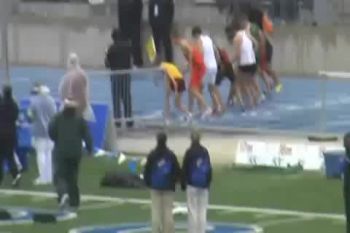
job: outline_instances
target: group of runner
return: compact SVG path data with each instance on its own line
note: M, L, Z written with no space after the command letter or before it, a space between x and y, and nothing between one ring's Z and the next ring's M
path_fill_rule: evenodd
M192 38L189 40L182 36L177 30L173 30L172 37L173 43L179 47L188 63L188 67L190 71L189 94L189 102L188 109L182 104L181 97L186 88L184 76L178 67L174 63L162 62L161 67L167 75L167 99L165 113L165 118L169 120L170 112L170 103L171 97L174 92L176 106L180 111L184 113L187 119L191 119L193 114L194 102L198 103L202 119L212 115L219 115L225 112L227 106L236 105L240 106L243 110L255 108L268 95L273 91L280 92L282 89L282 85L271 66L273 49L270 38L273 31L273 25L266 13L261 10L252 8L233 21L226 29L227 36L234 49L234 53L230 54L224 49L219 46L207 35L203 34L201 28L197 26L192 29ZM223 102L219 88L221 83L226 77L231 84L226 106ZM207 103L202 93L206 87L210 94L212 102L211 108ZM263 88L260 84L258 77L263 81Z

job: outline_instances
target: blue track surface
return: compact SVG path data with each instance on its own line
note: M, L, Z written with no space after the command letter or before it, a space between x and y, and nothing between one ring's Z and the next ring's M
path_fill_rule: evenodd
M242 112L238 109L233 108L221 117L217 118L211 118L201 124L217 126L239 127L301 131L312 131L316 132L320 130L321 108L321 80L314 78L305 79L298 77L282 78L284 89L280 94L275 94L271 96L256 109L252 111ZM332 132L342 133L350 129L350 82L343 80L328 80L326 88L327 97L326 100L326 132ZM132 90L134 115L146 117L153 119L161 118L161 110L163 107L163 84L161 79L154 78L149 74L138 74L133 77ZM62 75L64 74L64 70L39 67L34 68L14 68L11 72L12 79L17 99L21 99L28 96L32 84L36 81L40 81L47 84L51 88L54 95L57 96L58 84ZM101 75L90 75L91 89L91 97L93 101L110 103L111 97L108 77ZM226 98L229 82L224 82L221 88L224 97Z

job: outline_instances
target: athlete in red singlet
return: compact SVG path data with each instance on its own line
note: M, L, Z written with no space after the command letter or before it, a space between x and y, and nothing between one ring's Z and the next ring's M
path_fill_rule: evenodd
M203 119L204 118L211 114L211 110L206 103L204 98L202 94L202 84L204 75L206 71L203 54L199 46L195 44L191 44L185 39L179 36L177 33L173 32L173 39L174 43L180 47L186 59L189 63L191 70L191 76L189 92L189 110L192 114L193 110L194 101L195 99L199 103L200 109Z
M191 87L200 90L202 89L202 84L206 69L206 66L205 66L203 54L198 47L194 46L192 47L191 66Z

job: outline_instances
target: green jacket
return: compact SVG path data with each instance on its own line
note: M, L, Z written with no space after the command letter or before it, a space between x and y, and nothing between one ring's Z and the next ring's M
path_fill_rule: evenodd
M59 113L51 120L49 127L49 135L55 144L53 154L55 156L59 156L56 158L78 158L82 156L83 152L83 147L82 143L84 140L87 150L91 155L93 147L92 138L86 121L82 117L64 115L63 113Z

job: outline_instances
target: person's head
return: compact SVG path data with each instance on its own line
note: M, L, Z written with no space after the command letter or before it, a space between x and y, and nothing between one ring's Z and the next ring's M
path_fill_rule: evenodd
M37 82L35 83L34 84L31 90L30 94L33 95L38 95L40 91L40 88L41 84Z
M192 37L193 39L197 39L201 36L202 32L202 29L198 26L196 26L192 28L192 32L191 35L192 33Z
M199 144L201 139L201 135L199 131L197 130L193 130L191 133L191 143L194 144Z
M243 30L246 29L249 23L249 19L248 19L247 15L244 14L240 16L238 24L239 30Z
M156 140L157 138L157 147L166 147L167 140L167 136L165 132L159 132L157 135Z
M40 85L40 90L39 88L40 94L45 95L49 95L50 93L50 88L49 87L44 85Z
M13 100L12 91L12 87L9 85L5 85L3 88L3 100L6 101L11 101Z
M346 152L346 156L347 154L349 157L350 153L350 131L348 134L347 132L344 136L344 139L343 144Z
M255 24L259 26L262 30L263 19L264 11L261 9L255 6L250 6L246 14L247 14L248 18L250 22Z
M124 38L124 36L121 30L117 28L115 28L112 30L111 37L113 41L113 42L117 42L123 40Z
M235 35L235 30L233 25L232 23L230 24L225 27L225 31L226 37L229 43L231 44Z
M79 58L77 54L73 52L71 52L68 57L67 66L68 70L73 69L75 69L80 67Z

